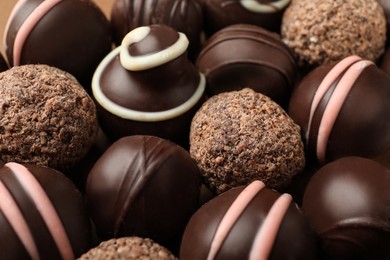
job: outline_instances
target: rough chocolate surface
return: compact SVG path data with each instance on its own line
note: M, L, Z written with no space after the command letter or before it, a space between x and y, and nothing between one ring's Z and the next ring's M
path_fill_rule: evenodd
M192 122L190 136L190 154L197 162L204 176L204 180L211 190L221 193L233 187L246 184L257 179L264 181L269 187L278 189L284 187L290 182L291 178L302 170L305 164L303 143L300 134L300 129L280 106L267 97L248 88L239 91L227 92L211 97L196 114Z
M27 65L13 68L0 74L0 149L1 159L5 161L15 161L21 163L30 163L48 166L53 168L62 169L70 167L85 155L94 141L98 128L96 116L96 110L93 102L86 92L73 76L59 69L45 65Z
M96 260L123 259L139 259L143 260L150 259L162 260L177 259L170 251L149 239L148 238L132 237L121 237L123 238L111 239L103 242L98 246L90 250L79 258L81 260L88 260L92 259Z

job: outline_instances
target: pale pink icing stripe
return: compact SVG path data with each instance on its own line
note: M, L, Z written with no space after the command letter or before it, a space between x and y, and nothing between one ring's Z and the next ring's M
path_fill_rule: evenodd
M355 56L350 56L337 63L324 78L319 86L316 91L312 102L311 106L307 131L306 136L306 140L310 140L309 139L311 128L312 120L315 112L321 100L325 94L332 85L336 79L340 76L342 72L346 70L351 65L359 60L363 60L359 57L354 55Z
M22 186L26 192L30 196L41 215L51 234L54 240L63 259L74 259L73 250L63 225L55 209L50 200L47 196L45 192L37 180L33 176L25 166L15 163L7 163L5 166L11 169Z
M8 47L7 44L6 40L9 29L11 22L14 18L16 13L27 0L19 0L16 4L12 10L10 15L7 21L4 32L3 37L3 45L6 49Z
M213 260L217 254L225 239L239 217L258 192L265 187L264 183L260 181L254 181L245 188L238 196L229 208L222 219L218 227L213 239L210 250L208 255L207 260Z
M271 252L280 227L286 213L292 201L292 197L288 194L283 194L275 201L263 223L259 229L254 240L249 256L249 260L267 260Z
M48 11L58 4L61 0L45 0L29 15L20 28L17 34L14 42L13 55L13 65L16 66L20 65L21 54L25 42L27 38L35 26Z
M343 76L339 82L337 87L334 91L326 107L322 117L320 123L317 141L317 157L320 162L324 162L326 153L327 142L334 124L340 111L343 104L354 83L365 68L370 65L373 65L373 62L366 60L362 60L353 64L347 71Z
M0 209L3 213L24 246L32 259L36 260L40 259L38 251L32 235L24 218L18 206L14 200L12 196L8 190L1 181L0 184Z

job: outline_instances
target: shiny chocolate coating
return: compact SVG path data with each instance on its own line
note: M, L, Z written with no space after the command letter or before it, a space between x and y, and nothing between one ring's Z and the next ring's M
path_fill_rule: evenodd
M15 163L8 163L0 168L0 193L1 197L0 206L0 250L1 259L75 259L90 248L91 236L91 227L89 217L87 213L83 198L72 182L59 172L47 167L32 165L23 165Z
M217 260L242 259L315 259L316 253L316 246L313 232L293 201L289 194L281 194L265 187L261 181L255 181L248 185L234 188L219 195L202 206L191 218L185 230L180 250L180 259L184 260L191 259L213 259Z
M77 78L89 92L92 76L98 64L111 49L112 41L112 35L109 21L104 14L94 2L90 0L69 0L65 1L49 0L30 0L28 1L19 1L14 8L12 15L9 17L8 26L6 29L5 50L8 60L11 66L15 66L25 64L45 64L57 67L70 73Z
M98 160L93 167L88 176L86 188L86 199L90 215L95 224L99 235L103 238L119 237L133 235L150 238L163 245L169 247L176 236L180 235L193 212L198 208L200 189L200 174L195 162L183 148L169 141L154 136L128 136L120 139L111 145Z
M345 157L324 166L313 176L308 185L303 198L303 213L318 236L321 259L390 259L390 253L388 246L390 242L390 189L390 171L374 160L358 157Z
M251 88L258 92L266 95L281 105L286 106L295 83L297 72L297 67L293 56L291 52L281 40L279 35L254 25L244 24L237 24L225 28L216 33L207 41L198 57L196 65L205 76L207 80L207 88L208 94L212 95L224 92L246 88Z
M1 53L0 54L0 72L7 70L9 67L6 61Z
M321 66L311 72L304 78L293 92L289 106L289 114L301 127L305 138L308 157L322 164L341 157L351 155L367 157L375 157L387 151L390 147L390 105L388 101L390 97L390 78L370 61L364 60L356 56L350 56L334 64Z

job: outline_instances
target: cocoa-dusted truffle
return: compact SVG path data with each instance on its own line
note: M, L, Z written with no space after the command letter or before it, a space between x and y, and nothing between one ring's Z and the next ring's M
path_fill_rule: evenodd
M43 165L58 169L64 169L70 167L82 158L93 144L98 128L95 105L87 93L74 77L68 73L59 69L45 65L25 65L14 67L0 74L0 110L1 114L0 123L0 156L2 160Z
M115 238L105 241L101 242L97 247L91 249L80 257L79 260L116 260L123 259L132 260L145 259L168 260L175 260L177 259L169 250L150 239L146 238L137 237L133 236L134 237L127 237Z
M214 96L207 100L193 118L190 134L190 154L197 161L207 185L212 191L220 193L236 186L245 185L257 179L264 181L269 187L279 189L285 186L290 182L291 178L302 170L305 164L304 149L299 128L281 107L269 98L248 88L242 90L222 93Z
M283 17L281 33L284 41L296 54L301 65L307 65L314 66L339 60L350 55L355 54L369 60L376 61L384 51L386 36L386 19L382 8L376 0L342 0L338 1L330 0L294 0L286 10Z

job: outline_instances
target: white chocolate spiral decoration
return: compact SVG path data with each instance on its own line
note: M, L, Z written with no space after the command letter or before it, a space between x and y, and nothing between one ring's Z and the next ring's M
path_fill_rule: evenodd
M259 13L274 13L281 10L285 9L291 1L292 0L281 0L272 2L265 4L260 3L259 1L253 0L240 0L240 4L246 9L252 12Z

